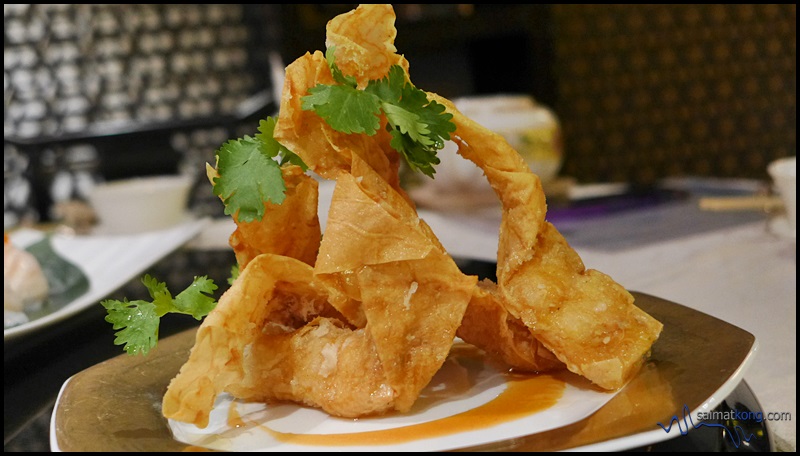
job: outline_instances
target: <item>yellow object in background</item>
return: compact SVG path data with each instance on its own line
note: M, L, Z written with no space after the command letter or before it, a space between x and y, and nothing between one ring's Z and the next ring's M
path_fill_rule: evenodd
M456 107L463 113L485 127L503 136L510 145L520 153L531 169L544 182L551 180L559 173L563 159L563 148L559 121L551 109L539 103L529 95L499 94L485 96L469 97L453 100Z

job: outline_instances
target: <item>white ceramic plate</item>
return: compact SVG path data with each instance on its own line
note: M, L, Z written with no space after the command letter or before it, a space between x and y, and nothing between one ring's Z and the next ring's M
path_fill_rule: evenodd
M36 331L63 320L95 304L182 245L197 235L209 220L206 219L188 221L165 229L138 234L122 235L97 235L75 236L55 234L51 236L51 244L56 253L82 270L89 281L89 287L86 292L64 306L30 321L4 330L4 341L8 341L20 336ZM24 248L40 240L45 236L44 232L31 229L19 229L9 234L11 242L20 248Z
M212 449L267 451L378 451L466 449L472 451L545 451L564 450L623 451L681 437L699 424L694 417L717 408L734 391L752 362L758 345L752 334L701 312L649 295L633 292L638 305L665 325L648 361L624 389L615 394L598 392L580 378L570 373L543 376L545 384L526 383L541 376L510 377L499 373L488 361L458 345L409 413L378 418L351 420L334 418L316 410L287 404L271 406L233 401L229 396L221 396L215 405L210 426L202 429L165 420L158 405L167 386L187 359L197 331L188 330L165 339L146 359L123 354L75 375L62 385L51 420L51 450L56 451L113 451L182 452ZM553 380L562 381L560 394L551 395L543 385L553 385ZM724 438L744 438L729 431ZM142 439L138 430L147 430L148 439Z
M212 411L209 426L203 429L184 423L168 420L173 438L188 445L220 451L342 451L346 452L405 451L443 451L480 446L531 435L570 425L586 418L607 404L617 393L602 392L589 386L582 380L569 374L558 379L564 382L565 388L560 398L550 407L525 413L512 420L501 419L494 425L485 425L486 416L494 417L512 413L507 404L493 409L503 413L493 413L492 403L499 400L512 382L508 376L491 368L488 364L447 363L419 397L433 399L429 405L417 407L406 415L357 420L336 418L318 410L294 405L269 406L259 403L242 403L225 394L219 397ZM665 428L630 435L586 446L572 448L571 451L621 451L653 444L683 435L691 429L692 418L700 412L712 410L738 386L758 347L755 342L747 358L715 393L694 410L676 413L673 421L662 423ZM472 388L454 396L436 392L443 385L459 382L453 380L471 368L476 370L466 375L474 380ZM516 401L528 394L535 395L540 385L531 385L528 390L515 392Z
M211 413L209 425L204 430L193 425L170 420L169 425L175 439L187 444L214 450L235 451L312 451L320 449L351 452L378 451L442 451L476 446L554 429L582 420L599 409L615 396L617 392L604 392L592 387L584 380L567 372L558 376L516 377L495 369L488 363L466 350L463 356L451 355L427 387L422 392L410 413L371 418L347 419L333 417L320 410L291 404L269 406L262 403L243 403L226 394L219 397ZM457 340L455 347L468 345ZM547 408L548 399L553 404Z

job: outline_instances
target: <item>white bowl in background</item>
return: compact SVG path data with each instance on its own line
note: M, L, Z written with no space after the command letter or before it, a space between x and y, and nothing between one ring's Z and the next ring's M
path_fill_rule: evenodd
M117 180L96 184L89 193L89 202L96 213L99 224L95 231L104 234L129 234L168 228L186 220L188 216L188 201L192 182L189 177L178 175L157 175L159 176L136 177Z
M773 181L776 190L782 199L784 203L789 226L792 231L796 230L796 156L791 156L778 159L771 162L768 166L767 170Z

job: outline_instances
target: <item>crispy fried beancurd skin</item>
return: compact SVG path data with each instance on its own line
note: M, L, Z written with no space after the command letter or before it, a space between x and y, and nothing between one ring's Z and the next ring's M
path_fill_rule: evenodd
M253 259L242 271L231 287L223 294L214 310L209 313L199 328L188 360L170 383L163 399L162 412L165 417L203 427L207 426L210 412L217 395L244 381L248 375L243 366L243 360L247 349L262 333L268 321L306 320L322 313L333 314L332 309L326 311L327 301L324 287L315 283L311 266L293 258L269 254L262 254ZM276 317L291 311L287 309L293 310L297 315ZM290 301L286 296L292 296L300 302Z
M396 16L391 5L382 4L378 5L361 5L349 12L340 15L330 20L326 27L327 36L326 45L327 49L335 48L335 55L337 64L344 74L354 76L358 82L359 88L364 88L369 81L385 77L392 65L400 65L408 75L409 64L403 56L398 54L394 42L397 34L395 26Z
M286 187L285 199L280 205L265 201L265 214L261 221L240 222L235 215L233 219L237 227L228 240L233 250L241 270L256 256L263 253L271 253L292 257L311 265L315 262L321 236L321 229L318 214L318 182L303 172L301 167L293 165L283 165L281 170ZM213 179L220 176L216 169L207 164L206 170L208 179L213 184Z
M509 313L523 321L537 339L572 371L585 377L604 389L618 389L636 373L663 327L659 322L635 306L633 296L608 276L596 270L587 270L579 256L567 243L561 234L545 219L546 209L544 194L538 176L531 172L523 160L501 136L488 130L460 113L451 102L434 94L428 95L446 106L457 126L454 139L462 156L472 161L481 168L501 201L503 212L499 238L497 275L500 294Z
M330 286L331 303L355 326L362 327L367 323L361 303L361 291L356 273L361 266L398 261L421 259L428 255L439 242L399 193L390 191L387 184L361 160L355 159L355 176L349 173L341 173L334 189L329 212L324 241L321 245L314 271L322 281Z
M170 385L163 403L164 416L205 427L216 396L225 390L237 397L265 400L290 400L322 408L337 416L361 416L393 410L407 412L446 359L478 278L464 275L424 222L419 219L413 204L399 185L399 154L389 147L389 135L382 129L376 136L347 135L334 131L316 113L302 110L300 100L314 84L332 82L330 71L320 52L303 56L288 67L275 138L302 158L311 170L324 177L338 179L327 225L313 270L303 262L284 256L258 253L275 247L257 242L259 236L268 236L272 229L293 220L297 212L267 207L270 221L253 225L239 224L232 241L245 268L201 326L190 358ZM331 21L339 66L365 69L360 78L384 77L392 64L408 65L394 53L394 13L389 5L366 5L349 19ZM316 304L313 312L297 312L294 304L303 297ZM371 64L375 47L385 49L386 60L378 65ZM313 201L287 192L287 201ZM297 240L308 234L289 231L288 239ZM358 49L360 45L369 50L366 55Z
M355 157L352 174L341 173L331 203L331 214L315 268L292 258L269 254L258 255L251 261L201 325L190 358L169 386L163 405L164 416L205 427L216 396L225 390L238 398L266 401L289 400L321 408L337 416L355 417L394 411L407 412L446 359L478 278L463 274L413 208L363 161ZM396 245L383 237L390 232L418 241ZM339 302L330 296L345 297Z
M395 410L407 411L446 359L478 277L464 275L412 207L363 161L355 158L352 173L341 173L335 187L327 224L315 270L316 277L331 287L331 304L357 326L365 329L371 336L390 385L397 393Z
M281 256L265 254L254 257L201 326L190 358L168 389L163 408L166 417L205 426L216 395L226 390L238 398L258 400L290 400L321 408L337 416L357 417L394 410L407 412L445 360L478 278L464 275L401 195L395 193L366 163L356 158L353 166L357 176L342 172L331 205L331 213L342 216L330 218L320 250L320 261L315 271L300 261ZM334 310L325 308L332 290L348 298L341 314L355 311L361 327L354 329L336 319L322 318L306 324L316 314L340 315ZM382 230L407 234L423 247L410 243L397 246L385 241ZM355 291L335 288L339 281L324 279L344 272ZM300 306L310 311L292 310L298 299L317 304Z
M321 229L317 211L318 203L318 182L304 173L299 166L283 166L282 170L286 187L286 197L280 205L265 201L265 214L261 221L241 222L234 216L237 228L230 236L229 243L233 249L240 268L244 268L253 258L262 253L271 253L292 257L311 265L315 262L321 238Z
M453 138L462 156L480 166L502 203L503 216L499 233L497 283L462 274L399 183L400 155L389 146L390 136L382 126L374 136L338 133L313 111L303 111L301 98L315 85L335 82L321 51L303 55L288 66L274 138L297 155L319 176L336 181L322 240L317 212L318 184L295 166L282 166L287 189L283 205L266 204L263 221L239 223L230 240L242 271L200 326L188 361L169 385L162 406L164 417L205 427L217 395L225 391L239 399L257 401L290 401L319 408L335 416L351 418L410 410L424 388L443 365L457 335L517 370L541 371L565 367L606 389L620 388L637 371L661 330L661 324L635 306L631 294L601 272L586 269L580 257L545 218L547 209L540 180L504 139L462 115L450 101L430 92L427 97L445 106L457 128ZM393 64L408 70L408 62L395 52L395 16L391 5L363 5L328 22L327 43L344 75L354 76L362 88L371 80L384 78ZM209 167L209 179L217 172Z
M302 158L312 171L327 179L335 180L341 171L349 172L353 155L359 156L411 204L411 200L400 186L399 178L400 156L389 144L391 137L384 127L385 119L375 135L347 134L335 131L315 112L302 110L302 97L308 94L308 90L318 84L333 84L334 80L324 56L319 50L313 53L307 53L287 66L280 106L280 113L274 131L274 138ZM402 56L396 55L393 43L396 32L394 28L395 14L390 5L367 5L333 19L328 24L328 45L336 45L336 63L345 74L353 75L364 84L371 79L385 78L392 64L399 64L407 70L408 64Z
M500 361L518 371L533 372L545 372L563 368L563 364L532 335L530 331L521 320L510 315L506 308L501 302L503 298L499 295L496 284L486 278L477 284L461 324L457 331L457 336L463 340L482 349L495 360Z
M274 333L266 332L258 337L245 353L242 366L247 374L242 382L231 386L230 391L234 396L244 400L265 402L290 401L321 409L334 416L353 418L384 413L393 409L396 393L389 385L369 333L365 329L352 330L336 319L318 318L295 331Z

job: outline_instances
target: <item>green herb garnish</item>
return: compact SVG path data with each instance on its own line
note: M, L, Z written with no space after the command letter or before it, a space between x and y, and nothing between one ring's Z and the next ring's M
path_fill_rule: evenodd
M231 276L229 277L227 281L229 285L233 285L233 284L238 277L240 273L240 268L238 264L236 264L231 267Z
M258 128L259 133L253 137L248 136L227 142L216 152L218 177L213 178L213 192L222 199L225 206L224 214L235 215L239 221L248 222L262 219L264 214L264 202L268 201L280 205L285 198L285 185L280 167L286 163L297 164L305 170L307 167L300 158L276 141L273 136L276 120L269 117L261 122Z
M213 281L205 276L195 277L193 283L186 289L173 298L167 288L165 283L161 282L146 274L141 280L147 288L153 301L137 300L133 301L105 300L100 302L107 311L106 321L113 324L113 330L119 330L114 341L115 345L124 345L124 350L129 354L139 354L146 355L157 343L160 318L168 313L176 313L187 314L199 320L206 316L216 305L215 298L206 295L213 293L218 288Z
M410 168L432 177L435 171L433 166L440 162L436 154L444 145L456 128L444 106L434 101L429 101L425 92L417 88L407 79L405 71L398 65L393 65L384 79L370 81L364 90L358 89L355 79L344 75L335 63L333 48L329 48L325 56L337 85L319 84L309 90L309 95L302 97L302 109L315 111L335 130L345 133L364 133L371 136L375 134L380 126L380 113L385 114L387 121L387 129L392 137L391 146L404 157Z

